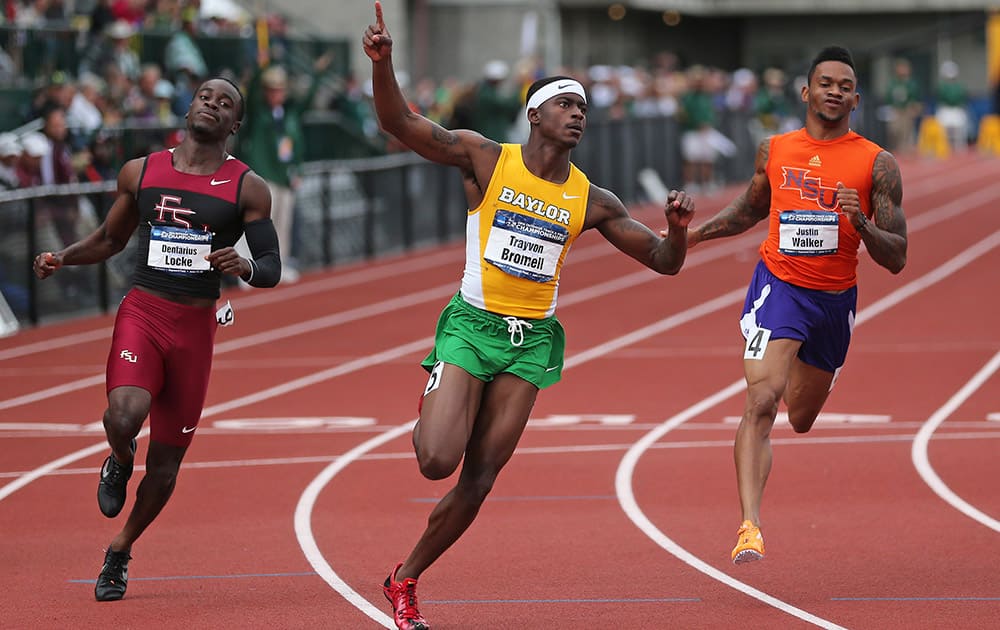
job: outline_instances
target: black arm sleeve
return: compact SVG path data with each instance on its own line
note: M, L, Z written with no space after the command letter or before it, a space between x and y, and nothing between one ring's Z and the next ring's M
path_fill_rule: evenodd
M281 276L281 264L278 239L272 220L268 218L249 222L244 225L244 233L253 258L249 259L251 269L250 276L244 280L252 286L263 288L277 286Z

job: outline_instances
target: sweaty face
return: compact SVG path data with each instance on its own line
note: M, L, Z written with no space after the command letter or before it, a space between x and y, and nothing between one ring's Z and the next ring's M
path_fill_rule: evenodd
M206 82L199 87L189 108L187 116L189 129L194 132L207 135L213 137L224 138L238 130L241 101L235 88L225 80L215 79Z
M803 87L802 98L807 103L809 111L821 120L828 123L836 123L847 118L858 103L859 98L854 70L848 65L837 61L826 61L817 65L808 85Z

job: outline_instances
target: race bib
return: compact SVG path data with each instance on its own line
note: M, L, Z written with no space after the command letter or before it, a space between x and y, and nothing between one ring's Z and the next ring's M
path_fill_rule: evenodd
M839 215L834 212L797 210L799 211L782 211L779 216L779 251L783 254L795 256L816 256L833 254L837 252L839 241Z
M538 282L548 282L555 277L559 260L570 233L563 227L538 218L507 211L499 210L495 215L490 231L484 254L484 259L510 275Z
M210 269L210 263L204 258L211 252L212 236L211 232L165 226L151 226L147 263L149 267L177 274L202 272Z

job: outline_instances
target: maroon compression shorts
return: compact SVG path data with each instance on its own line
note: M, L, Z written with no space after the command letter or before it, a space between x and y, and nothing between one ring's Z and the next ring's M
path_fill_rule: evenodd
M150 415L150 439L170 445L186 447L190 444L204 406L212 363L214 340L217 324L214 307L198 307L180 304L153 295L134 287L124 298L118 310L107 364L106 381L107 393L120 386L135 386L147 390L152 396Z

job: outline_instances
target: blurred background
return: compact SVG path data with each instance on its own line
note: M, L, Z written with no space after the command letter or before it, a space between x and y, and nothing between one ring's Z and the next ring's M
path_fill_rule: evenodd
M270 183L286 272L281 282L295 283L303 273L447 242L464 236L465 202L458 172L422 161L379 130L371 105L370 62L359 45L363 29L374 20L374 2L347 0L256 2L237 0L3 0L0 43L0 334L69 317L111 311L130 284L135 243L104 265L66 269L42 284L31 274L31 260L36 252L60 249L92 231L107 213L118 169L126 160L178 144L183 137L183 116L199 82L220 74L242 86L248 113L231 150ZM588 131L572 158L595 183L615 191L627 204L658 203L656 182L706 195L750 177L756 145L771 134L800 127L803 115L799 92L812 57L827 44L849 47L857 65L863 103L851 126L904 159L947 159L956 152L977 151L1000 157L1000 0L842 0L821 5L801 0L640 0L618 3L590 0L383 0L384 17L394 40L394 66L412 108L448 127L474 129L495 140L518 142L526 137L522 95L533 80L553 73L575 76L587 87L590 103Z

